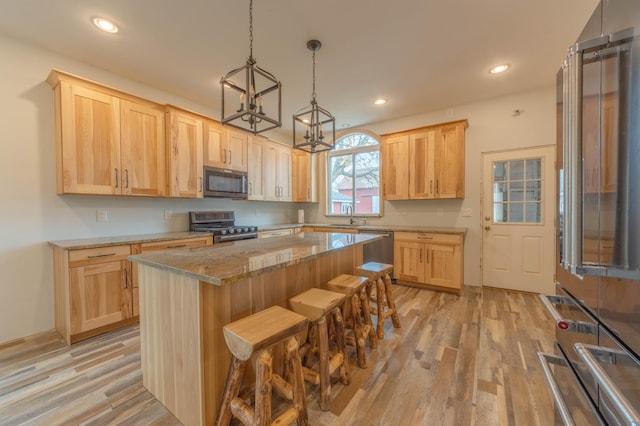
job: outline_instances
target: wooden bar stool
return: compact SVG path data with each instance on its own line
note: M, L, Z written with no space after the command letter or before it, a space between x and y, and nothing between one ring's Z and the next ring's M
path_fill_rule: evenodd
M306 317L309 322L309 342L306 348L313 355L317 349L319 360L319 367L318 372L303 366L304 379L311 383L320 386L320 408L325 411L330 409L331 383L331 376L339 367L341 382L347 386L350 381L345 349L345 333L343 320L340 308L344 304L345 298L344 294L316 288L312 288L289 299L289 305L291 310ZM330 353L329 342L328 320L332 320L335 329L336 349L335 353Z
M246 425L266 426L272 424L271 411L271 396L273 388L283 397L293 402L292 407L288 409L273 422L279 425L291 425L296 419L299 425L309 425L306 407L303 373L298 350L296 335L305 332L308 323L305 317L278 306L274 306L229 324L223 327L224 338L232 355L231 363L215 424L219 426L228 426L233 416ZM255 381L255 407L249 406L239 395L244 373L248 362L254 355L256 376ZM286 371L290 373L290 384L277 374L273 373L272 357L270 348L279 343L285 344Z
M334 278L328 282L328 286L329 290L345 294L349 301L345 306L344 312L345 322L351 322L353 330L353 340L349 339L347 341L355 346L357 357L357 363L360 368L367 368L364 342L368 335L371 348L377 348L377 337L374 330L368 306L366 290L366 285L369 280L365 277L343 274Z
M396 329L401 327L392 291L392 283L389 275L393 270L393 265L376 262L368 262L356 268L356 274L368 277L369 281L368 291L370 296L372 286L376 285L376 294L373 300L376 304L378 309L373 311L377 316L377 337L384 340L384 319L391 317L393 325ZM367 304L368 309L372 307Z

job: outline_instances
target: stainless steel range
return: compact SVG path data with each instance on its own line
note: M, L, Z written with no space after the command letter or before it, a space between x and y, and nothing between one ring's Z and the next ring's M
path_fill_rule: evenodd
M189 216L190 226L190 231L195 232L209 232L213 233L213 243L221 243L225 242L257 238L257 226L235 226L235 215L233 211L199 211L197 212L190 212Z

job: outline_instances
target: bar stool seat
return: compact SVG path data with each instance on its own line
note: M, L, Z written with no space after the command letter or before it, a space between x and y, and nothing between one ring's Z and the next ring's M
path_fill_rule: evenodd
M373 310L367 303L367 307L377 315L377 338L384 339L384 320L391 317L393 325L396 329L401 327L392 291L392 283L389 275L393 270L393 265L377 262L368 262L356 268L356 274L366 276L369 280L368 287L370 296L372 292L371 289L375 284L376 288L376 292L373 300L376 304L377 309Z
M299 425L308 425L303 374L298 349L298 344L295 336L306 331L307 319L303 316L278 306L274 306L229 324L223 327L224 338L232 355L231 363L215 424L220 426L229 424L233 415L244 424L261 425L270 425L274 422L280 425L289 425L297 420ZM247 364L254 357L256 374L254 408L238 396ZM270 351L273 346L280 343L285 344L285 354L286 370L290 372L290 383L277 374L273 373L272 357ZM271 398L272 388L285 398L293 402L292 407L288 409L275 420L271 419Z
M327 284L329 290L344 293L349 301L345 306L345 322L352 322L353 334L353 339L346 340L356 346L357 363L360 368L367 368L364 340L369 336L369 343L371 348L377 348L377 337L374 330L370 314L367 308L368 304L367 300L366 285L368 281L366 277L344 274L342 274L330 280Z
M289 299L289 305L292 311L304 316L309 320L309 326L308 343L304 351L313 357L317 350L319 361L319 367L318 371L303 366L304 379L316 385L320 385L320 407L325 411L330 409L331 381L331 375L340 368L340 377L343 384L347 385L350 381L345 349L345 336L343 319L340 309L345 300L345 294L316 288L312 288ZM332 353L329 347L329 322L332 322L335 330L336 350Z

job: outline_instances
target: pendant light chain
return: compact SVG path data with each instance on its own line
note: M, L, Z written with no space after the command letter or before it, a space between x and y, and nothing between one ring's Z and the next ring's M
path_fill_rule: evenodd
M313 51L312 58L312 70L313 68L312 79L313 84L312 99L315 100L316 98L316 71L315 73L316 67L315 57L316 53L314 49Z
M250 58L253 58L253 7L253 0L250 0L250 15L249 28L250 54Z

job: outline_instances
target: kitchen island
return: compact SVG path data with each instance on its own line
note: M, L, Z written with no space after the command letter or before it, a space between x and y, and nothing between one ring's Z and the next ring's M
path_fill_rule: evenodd
M311 232L264 239L245 240L198 248L131 256L130 260L138 264L141 357L144 386L183 423L189 425L212 424L215 418L230 360L230 355L224 340L222 327L228 323L275 305L287 307L289 298L311 287L325 288L329 280L342 273L352 274L362 260L362 245L383 237L370 234L317 233Z

